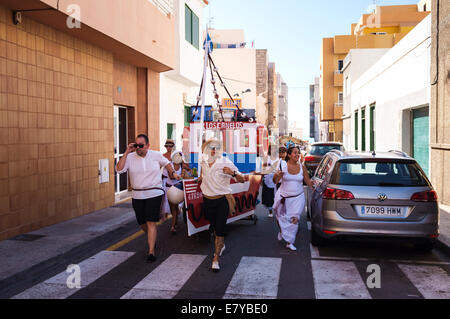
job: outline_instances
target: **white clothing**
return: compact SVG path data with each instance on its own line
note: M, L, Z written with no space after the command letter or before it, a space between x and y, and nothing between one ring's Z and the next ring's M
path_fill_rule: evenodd
M273 179L274 173L273 171L272 173L264 176L264 181L265 185L269 188L275 188L276 185L273 183ZM274 163L269 157L267 164L268 167L273 165Z
M167 178L163 178L163 184L165 192L165 194L162 205L162 212L167 214L171 213L170 208L170 206L167 197L167 193L168 189L179 182L175 179L173 180L169 177ZM182 170L182 166L180 165L179 169L176 171L174 170L175 173L181 176ZM164 168L163 172L163 176L169 176L168 172L166 168ZM172 168L174 167L173 163L171 163Z
M212 197L222 195L231 194L232 190L230 186L231 176L222 172L225 166L239 174L237 167L228 158L224 157L219 157L210 168L209 164L205 161L202 162L201 170L202 178L201 190L204 195Z
M134 199L146 199L156 197L163 195L163 190L134 191L136 189L159 188L163 188L161 173L161 168L164 167L170 163L167 159L162 156L159 152L148 150L145 158L141 157L134 152L129 154L128 155L123 169L119 171L116 166L117 173L120 174L128 171L131 187L133 188L132 197Z
M281 230L281 235L286 242L293 244L297 235L299 224L294 224L290 221L294 216L299 222L301 213L302 213L305 207L305 197L303 189L303 172L301 164L300 167L300 172L295 175L289 174L286 162L282 162L281 169L284 173L283 177L281 180L281 185L275 195L275 201L273 209L275 211ZM285 204L281 203L283 196L285 199Z

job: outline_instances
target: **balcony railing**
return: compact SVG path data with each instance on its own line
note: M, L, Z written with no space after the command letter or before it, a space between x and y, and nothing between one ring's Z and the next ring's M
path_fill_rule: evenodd
M172 15L174 11L174 0L148 0L153 4L162 12L167 15Z

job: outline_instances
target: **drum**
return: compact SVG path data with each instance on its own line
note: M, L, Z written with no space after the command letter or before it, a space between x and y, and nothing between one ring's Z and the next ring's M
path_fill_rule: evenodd
M170 203L176 205L180 204L180 203L184 202L184 194L183 183L181 182L169 188L167 192L167 198L169 202Z

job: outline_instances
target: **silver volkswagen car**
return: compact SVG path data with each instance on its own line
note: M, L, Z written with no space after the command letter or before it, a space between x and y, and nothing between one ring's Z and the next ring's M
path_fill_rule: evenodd
M431 250L434 246L438 233L439 210L436 193L426 175L416 161L404 153L396 151L384 153L370 153L344 152L335 150L325 155L315 172L313 179L317 186L310 195L308 207L312 227L311 232L311 244L318 246L323 245L330 239L344 235L401 237L411 239L416 247L423 250Z

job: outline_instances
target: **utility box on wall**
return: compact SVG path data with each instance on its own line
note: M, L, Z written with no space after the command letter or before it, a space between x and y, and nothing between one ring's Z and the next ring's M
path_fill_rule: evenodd
M109 182L109 160L107 159L100 159L99 162L99 184L101 184Z

